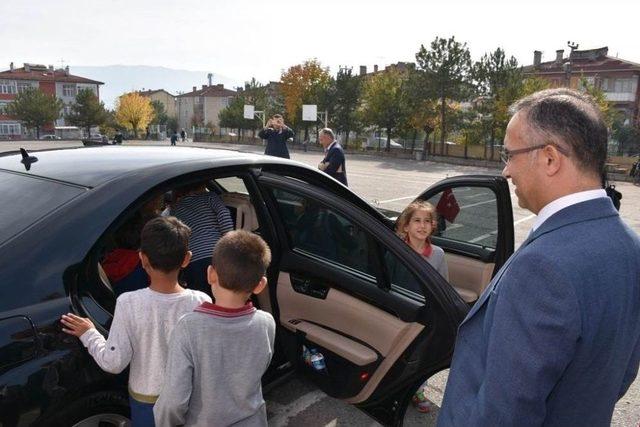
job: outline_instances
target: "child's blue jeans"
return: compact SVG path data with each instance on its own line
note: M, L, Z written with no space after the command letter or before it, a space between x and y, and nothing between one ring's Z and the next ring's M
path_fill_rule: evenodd
M155 427L153 411L154 404L137 401L137 400L130 396L129 397L131 413L131 417L132 427Z

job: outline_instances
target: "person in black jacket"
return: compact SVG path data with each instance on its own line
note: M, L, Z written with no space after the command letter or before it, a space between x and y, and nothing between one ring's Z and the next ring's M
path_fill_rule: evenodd
M335 136L333 132L330 128L323 128L319 134L319 141L325 150L325 156L318 166L318 168L334 178L346 186L348 185L347 182L344 151L340 144L335 140Z
M293 138L294 134L293 130L284 124L283 117L279 114L275 114L268 122L266 127L259 132L258 136L262 139L267 139L267 144L264 155L265 154L289 159L290 157L286 143L288 139Z

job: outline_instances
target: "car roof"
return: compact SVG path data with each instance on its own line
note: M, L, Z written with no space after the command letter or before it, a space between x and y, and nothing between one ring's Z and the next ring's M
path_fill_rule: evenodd
M96 147L82 147L28 152L30 156L35 156L38 160L30 163L29 169L21 162L22 158L20 152L9 152L0 156L0 170L7 170L88 187L93 187L132 172L144 170L148 171L173 164L191 162L198 163L211 162L211 167L251 164L272 164L276 163L301 165L299 163L275 157L230 150L187 147L135 146L100 146Z

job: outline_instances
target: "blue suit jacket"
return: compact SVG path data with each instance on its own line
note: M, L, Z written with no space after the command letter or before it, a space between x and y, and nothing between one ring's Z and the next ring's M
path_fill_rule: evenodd
M518 426L541 425L566 426L609 426L615 403L626 391L637 374L640 357L640 239L621 220L609 198L599 198L568 207L554 214L537 229L497 274L460 326L443 405L438 418L438 426Z
M346 186L348 185L347 181L344 150L340 144L336 142L327 152L322 162L324 163L328 163L328 167L323 171Z

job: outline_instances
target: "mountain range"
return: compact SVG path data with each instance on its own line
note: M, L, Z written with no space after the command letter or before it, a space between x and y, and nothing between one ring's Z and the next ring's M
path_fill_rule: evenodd
M113 108L117 98L124 93L136 90L150 90L163 89L174 95L182 93L191 92L194 86L200 87L208 82L208 75L211 71L196 71L176 69L157 66L123 65L110 65L108 66L72 66L70 72L71 74L99 81L105 83L100 88L100 98L107 108ZM222 84L227 88L232 89L243 84L243 82L229 77L213 73L212 84Z

